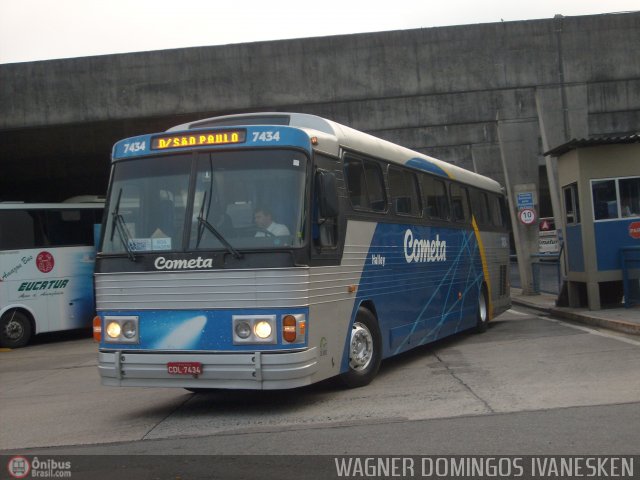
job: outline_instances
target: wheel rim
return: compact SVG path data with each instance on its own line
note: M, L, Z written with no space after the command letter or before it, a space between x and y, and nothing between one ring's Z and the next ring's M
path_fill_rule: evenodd
M351 334L350 349L350 368L357 371L365 370L370 365L373 358L374 348L373 338L371 333L366 326L358 322L356 322L353 327Z
M5 329L5 334L8 339L13 340L18 340L23 336L24 332L24 328L21 322L12 319L6 324Z
M483 291L480 293L479 302L479 315L481 323L485 323L487 320L487 306L486 299Z

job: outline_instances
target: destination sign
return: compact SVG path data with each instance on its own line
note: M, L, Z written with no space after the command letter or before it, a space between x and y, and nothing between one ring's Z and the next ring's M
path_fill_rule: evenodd
M243 143L246 141L246 130L228 130L226 131L200 132L185 134L171 134L156 136L151 140L151 150L157 150L196 147L201 146L215 146L219 145Z

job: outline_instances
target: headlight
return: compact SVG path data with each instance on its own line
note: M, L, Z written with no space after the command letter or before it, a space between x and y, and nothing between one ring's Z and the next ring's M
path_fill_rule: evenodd
M122 334L128 339L132 339L136 336L137 332L137 329L135 323L131 321L125 321L122 327Z
M108 343L126 343L131 344L139 342L138 316L105 316L104 321L106 328L106 334L104 337L104 341Z
M108 336L113 339L115 339L119 337L121 333L121 327L119 323L114 321L112 321L108 323L106 331Z
M251 328L248 322L242 321L243 322L238 322L235 328L235 332L238 337L242 339L247 339L251 334Z
M276 326L276 315L232 315L232 335L234 344L273 344L277 343Z
M268 321L258 321L254 326L254 331L255 335L261 339L266 339L271 336L272 328Z

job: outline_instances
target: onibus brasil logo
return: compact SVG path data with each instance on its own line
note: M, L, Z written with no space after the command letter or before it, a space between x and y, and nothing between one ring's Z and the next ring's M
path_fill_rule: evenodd
M23 456L15 456L10 458L7 465L7 469L11 477L21 479L25 478L31 473L31 477L50 478L71 478L71 461L61 461L49 458L44 460L34 457L31 461Z

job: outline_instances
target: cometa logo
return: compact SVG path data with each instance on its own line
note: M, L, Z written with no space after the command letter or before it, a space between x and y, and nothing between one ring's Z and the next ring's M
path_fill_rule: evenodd
M154 263L155 268L159 270L188 270L209 268L213 268L213 260L210 258L206 258L198 257L194 259L183 259L169 260L162 256L157 258Z
M446 241L440 239L438 234L434 240L428 240L415 238L413 233L410 229L406 229L404 237L404 253L407 263L440 262L446 261Z

